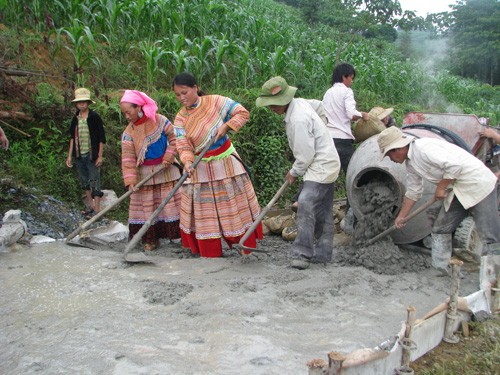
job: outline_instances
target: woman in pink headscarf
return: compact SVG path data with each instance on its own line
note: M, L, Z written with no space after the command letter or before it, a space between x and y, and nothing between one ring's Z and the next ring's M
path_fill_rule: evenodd
M158 108L154 100L142 92L134 90L126 90L120 101L120 109L129 123L122 135L122 170L125 186L134 193L130 195L129 218L129 238L133 237L140 229L170 192L180 177L180 169L174 165L176 154L176 138L172 124L167 117L156 113ZM180 239L179 222L180 215L179 210L181 197L180 192L175 194L162 210L143 237L144 250L149 251L158 247L160 238ZM152 178L138 190L135 186L138 182L164 167L163 171Z

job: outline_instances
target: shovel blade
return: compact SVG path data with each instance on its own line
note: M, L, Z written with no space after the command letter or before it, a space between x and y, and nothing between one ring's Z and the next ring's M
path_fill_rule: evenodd
M130 254L131 253L124 255L124 261L128 263L138 263L151 264L155 264L155 262L152 258L147 256L143 253L134 253Z
M69 241L65 243L67 244L66 245L75 247L79 247L88 248L94 250L96 250L96 248L91 246L87 244L80 243L80 242Z
M235 244L233 248L243 254L243 251L246 250L252 252L261 253L265 253L265 254L269 253L269 251L256 248L252 248L245 246L241 244Z

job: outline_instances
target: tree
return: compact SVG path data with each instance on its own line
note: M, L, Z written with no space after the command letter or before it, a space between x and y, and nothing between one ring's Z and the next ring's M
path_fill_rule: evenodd
M384 40L388 42L395 42L398 36L397 31L395 28L387 24L377 25L370 26L361 34L366 38L375 38Z
M407 30L423 28L425 23L424 18L416 16L415 12L402 10L401 5L398 0L280 0L289 5L299 8L307 22L312 25L325 24L334 28L339 33L336 37L339 42L338 45L336 62L340 63L340 56L344 50L358 38L364 37L369 38L375 38L391 42L395 41L397 37L396 28Z
M500 29L499 25L500 15L500 2L496 0L460 0L453 8L452 16L454 21L450 28L451 44L452 49L450 54L451 66L451 71L465 77L476 78L492 85L500 85Z

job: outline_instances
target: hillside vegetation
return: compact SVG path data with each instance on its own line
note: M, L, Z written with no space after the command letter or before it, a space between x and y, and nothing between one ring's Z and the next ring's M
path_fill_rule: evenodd
M395 44L379 39L366 39L360 34L347 35L332 27L319 23L306 23L298 9L269 0L135 0L60 0L51 2L36 0L0 0L1 11L0 58L0 88L3 110L9 113L1 122L11 142L10 150L0 154L3 176L11 176L18 184L37 188L60 199L78 203L81 192L74 172L64 166L67 151L69 122L74 110L70 102L75 88L81 86L90 88L97 103L93 106L104 119L108 138L102 176L103 187L123 193L120 165L120 137L125 125L118 103L123 89L144 90L158 102L161 113L173 119L179 107L171 91L171 82L175 74L187 70L196 75L204 91L226 95L240 101L251 113L251 119L239 134L232 137L241 156L252 167L252 177L260 202L266 204L281 184L291 160L281 119L265 109L255 108L254 103L263 82L275 75L282 75L292 84L299 87L298 96L321 99L329 85L333 68L337 62L349 62L357 68L354 89L359 109L366 111L376 105L394 108L398 124L406 112L415 110L440 112L459 111L489 117L494 124L500 120L500 94L497 88L451 75L446 71L426 70L414 60L404 58ZM337 196L345 196L340 179Z

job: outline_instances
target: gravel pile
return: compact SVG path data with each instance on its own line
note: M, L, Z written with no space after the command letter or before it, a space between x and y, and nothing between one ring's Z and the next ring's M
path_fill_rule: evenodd
M351 246L342 246L335 249L334 254L333 261L341 266L361 266L380 274L394 275L406 272L417 272L431 267L431 257L426 254L408 250L401 249L389 239L387 239L365 247Z
M35 191L28 191L28 189L10 186L3 180L1 185L0 204L0 226L3 224L1 219L6 211L17 209L21 210L21 219L27 224L28 230L31 235L42 235L57 239L61 239L74 230L79 225L87 220L78 209L72 208L51 196L43 195L37 195Z

